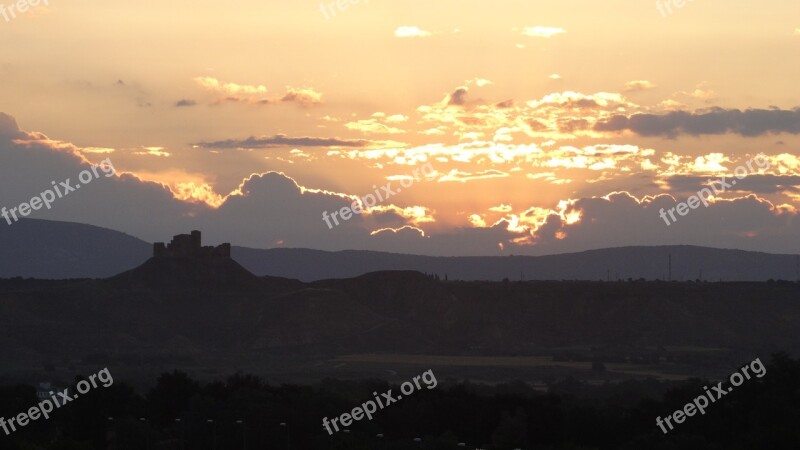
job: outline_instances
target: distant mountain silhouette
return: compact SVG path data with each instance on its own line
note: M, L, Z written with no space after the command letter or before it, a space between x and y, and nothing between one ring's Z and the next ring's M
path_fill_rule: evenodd
M11 226L0 222L0 277L7 278L19 276L46 279L90 278L103 278L112 276L135 267L145 261L152 254L152 245L123 233L94 226L74 223L28 219L23 219Z
M797 280L797 256L691 246L670 246L648 247L641 246L593 250L577 253L542 256L471 257L434 257L363 251L328 252L304 249L279 249L261 250L233 247L233 258L255 274L267 274L309 281L333 278L349 278L376 271L399 270L414 270L454 280L480 280L499 281L504 279L515 280L612 280L641 279L652 280L765 281L770 279ZM669 260L672 255L672 276L669 275Z
M311 281L355 277L371 272L412 270L447 277L451 280L602 280L632 279L665 280L669 278L668 256L672 256L672 280L744 281L797 280L797 256L690 246L661 246L657 247L629 247L594 250L578 253L544 256L466 257L433 257L366 251L350 251L332 252L304 249L273 249L265 250L236 247L231 249L233 259L255 275ZM88 225L28 219L10 226L0 226L0 279L19 276L46 279L87 278L106 278L141 265L152 255L153 245L119 232ZM155 273L158 268L145 268Z

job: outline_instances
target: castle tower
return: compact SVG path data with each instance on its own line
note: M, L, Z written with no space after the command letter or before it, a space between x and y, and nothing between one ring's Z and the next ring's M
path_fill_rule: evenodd
M191 245L193 249L195 249L199 250L202 246L201 232L197 230L193 230L191 233Z

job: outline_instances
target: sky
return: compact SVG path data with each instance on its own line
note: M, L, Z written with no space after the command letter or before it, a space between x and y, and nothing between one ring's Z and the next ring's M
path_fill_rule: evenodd
M104 161L116 171L26 216L109 227L152 242L194 229L204 230L206 240L258 248L297 247L331 250L358 249L447 256L562 253L617 246L686 244L785 253L800 253L800 160L800 4L794 1L579 1L370 0L331 2L299 0L184 1L40 0L36 6L0 1L0 207L15 208L69 177L74 184L82 170ZM688 199L704 188L708 194L700 205ZM15 226L14 220L0 219L0 226Z

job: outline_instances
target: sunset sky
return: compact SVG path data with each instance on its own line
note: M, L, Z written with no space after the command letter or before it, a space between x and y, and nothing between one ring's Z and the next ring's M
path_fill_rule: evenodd
M785 253L800 252L800 3L788 0L743 1L695 0L660 14L655 1L538 1L362 0L344 9L310 0L186 1L52 0L6 20L0 15L0 206L14 207L47 189L53 180L75 179L86 166L110 158L117 172L29 216L106 226L154 242L197 227L212 241L259 248L302 247L330 250L363 249L434 255L547 254L631 245L689 244ZM745 163L761 152L769 163L672 225L658 215ZM436 171L431 180L421 180L331 230L321 218L390 183L395 187L426 163Z

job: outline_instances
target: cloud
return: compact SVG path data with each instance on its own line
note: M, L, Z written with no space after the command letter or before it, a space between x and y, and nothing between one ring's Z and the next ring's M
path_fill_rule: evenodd
M441 136L446 134L443 128L445 127L439 127L437 128L432 128L421 131L420 130L420 134L430 136Z
M598 121L625 112L640 111L644 109L618 93L601 92L586 94L570 91L551 93L537 100L523 101L505 99L499 103L481 99L472 100L472 88L468 83L457 88L438 103L417 107L419 124L428 129L452 130L452 134L462 139L482 140L491 136L493 140L516 141L522 138L573 139L584 136L597 138L606 137L592 129Z
M762 194L762 195L779 193L794 194L800 193L800 176L794 175L750 174L742 179L737 179L736 184L726 189L726 192L740 192ZM705 177L688 175L676 175L665 178L665 181L671 192L676 193L692 194L697 192L710 184L709 177Z
M792 110L768 109L748 109L743 111L736 109L713 108L708 110L693 113L678 111L660 115L650 114L616 115L606 120L598 122L594 127L595 131L613 132L630 131L643 136L661 136L673 138L681 134L694 136L709 135L732 134L748 137L782 133L800 134L800 107Z
M164 151L164 147L143 147L143 151L135 152L132 154L139 155L151 156L162 157L170 157L171 153Z
M174 106L177 107L189 107L196 106L197 103L193 100L189 99L182 99L178 101L177 101Z
M220 196L208 185L191 182L176 182L172 189L164 184L148 181L126 172L117 164L117 176L108 177L102 176L73 193L57 200L50 210L42 209L33 213L30 217L84 223L122 231L150 241L161 241L181 230L203 229L209 242L230 242L257 247L269 247L279 239L290 245L325 249L358 248L380 248L367 243L372 231L385 226L399 227L432 220L430 211L422 207L399 207L386 203L373 215L367 214L355 217L335 230L328 230L321 218L322 211L334 211L351 204L357 197L345 194L305 188L286 175L272 172L252 175L244 179L239 187L228 195ZM0 113L0 190L2 194L2 206L13 207L50 188L52 180L76 179L81 171L90 167L90 163L82 154L82 150L70 144L52 140L40 133L20 131L13 117ZM302 138L308 144L332 144L341 142L321 142L312 138ZM299 143L293 139L279 136L271 142ZM204 195L219 208L213 208L201 199ZM161 152L160 147L145 148L145 152Z
M715 100L718 96L716 92L710 89L704 89L705 83L704 83L692 91L680 91L674 94L674 96L682 96L692 98L697 100L701 100L707 103L710 103Z
M634 80L626 83L624 88L625 92L635 92L647 90L657 87L656 85L651 82L647 80Z
M533 239L540 251L571 251L590 247L601 241L603 247L638 245L669 245L680 244L749 249L759 248L784 253L785 239L800 234L800 227L797 221L797 212L792 209L780 208L754 195L727 200L718 200L710 203L708 208L701 206L668 227L659 216L659 210L674 208L679 200L667 195L639 199L626 192L617 192L602 197L584 198L562 203L560 214L555 227L538 229L534 234ZM569 224L563 218L572 215L581 219Z
M193 80L203 88L209 91L223 93L232 96L236 96L243 95L247 96L258 95L263 95L267 93L267 88L262 85L248 85L229 82L228 83L222 82L215 78L211 77L197 77Z
M449 95L447 102L448 105L458 106L462 106L466 104L466 98L469 91L468 87L463 86L456 89L453 93Z
M110 154L115 152L115 149L111 148L99 147L85 147L80 149L81 153L100 154Z
M491 208L489 208L489 211L503 213L507 213L512 211L512 207L510 205L502 204Z
M465 106L468 104L467 97L470 90L470 86L475 85L480 88L494 84L493 82L487 79L475 78L474 79L466 80L464 85L458 87L450 94L448 94L442 104L446 106ZM474 104L479 104L483 102L479 100L472 102ZM508 100L505 102L513 102L513 100Z
M362 148L370 145L372 141L364 140L347 140L335 138L298 137L294 138L283 134L279 134L269 137L265 136L261 137L252 136L245 139L237 140L233 139L218 141L193 143L195 147L217 149L246 148L250 149L261 148L267 148L288 146L303 147L353 147Z
M314 248L330 250L353 249L375 250L386 247L381 244L385 239L377 237L390 229L398 231L407 227L415 228L415 224L433 222L432 211L420 206L400 207L386 203L380 203L369 211L354 215L349 219L330 229L323 219L323 212L331 213L352 205L359 200L358 196L315 189L306 188L285 173L269 172L261 174L254 174L244 180L237 190L216 210L211 210L197 218L197 223L212 240L231 240L233 235L241 244L264 248L282 240L284 246ZM397 235L392 240L399 239L390 247L395 251L412 242L417 246L425 245L424 232Z
M584 94L572 91L565 91L545 95L542 99L529 101L528 105L533 108L538 108L544 106L555 106L563 108L577 108L581 109L588 108L592 109L599 108L605 108L609 109L629 106L633 106L623 96L617 93L600 92L593 94Z
M376 225L387 227L401 227L407 224L418 226L422 224L436 222L431 210L422 206L414 206L402 208L395 205L379 205L369 209L370 217L375 220Z
M211 105L217 105L228 102L235 103L244 103L258 105L267 105L279 103L296 103L302 106L307 107L322 103L322 94L309 87L301 88L287 87L285 95L279 96L268 96L268 89L262 85L250 85L224 82L212 77L194 77L195 83L205 90L218 96Z
M401 123L409 121L409 117L401 114L397 114L386 117L384 120L388 123Z
M395 37L400 38L412 38L417 37L417 38L433 36L431 32L423 30L416 26L401 26L396 29L394 33Z
M17 123L15 118L7 114L0 112L0 140L4 140L21 139L27 137L28 135L20 131Z
M585 119L576 119L566 118L558 121L558 127L559 131L566 133L572 133L581 130L586 130L589 126L589 122Z
M365 134L402 134L406 132L404 130L381 123L380 118L371 118L348 123L344 126L351 130L359 131Z
M402 208L391 205L380 205L373 214L357 216L330 231L321 220L321 211L333 211L350 204L356 197L305 188L284 174L268 173L251 176L243 182L238 194L228 197L218 211L210 211L199 221L204 229L223 239L232 235L245 242L267 242L284 241L287 245L329 249L353 248L441 255L497 254L501 246L507 252L525 254L543 254L627 245L653 245L683 243L733 247L771 246L785 251L786 235L800 236L800 228L794 211L780 208L754 196L712 202L708 208L701 208L667 228L658 214L660 209L675 207L678 200L666 195L638 198L626 192L617 192L601 197L586 197L561 201L551 209L533 207L518 215L512 213L508 204L490 208L489 213L506 215L493 224L487 224L482 214L468 214L468 223L462 228L439 229L435 232L424 231L421 225L433 221L433 212L421 207ZM251 219L254 211L279 211L283 213L257 226Z
M509 174L498 170L489 170L473 173L464 172L453 168L451 171L439 179L439 182L458 182L465 183L469 181L496 178L504 178L509 177Z
M566 30L556 27L536 26L531 27L527 27L522 30L522 34L526 36L533 37L550 38L557 35L561 34L566 33Z
M322 94L319 93L310 88L296 88L288 87L287 92L281 99L282 102L294 102L306 107L322 103Z
M32 213L30 217L84 223L130 232L144 239L153 240L162 239L177 229L189 229L189 218L208 208L205 204L185 202L176 199L170 189L163 184L145 181L125 171L121 166L115 165L117 176L106 177L101 171L99 177L69 195L55 201L50 209L41 209ZM90 168L92 164L83 155L83 150L71 144L51 139L41 133L21 131L12 116L0 113L0 158L3 162L0 172L0 190L2 194L2 205L11 208L52 187L52 181L76 180L82 171ZM10 135L15 140L3 140Z

